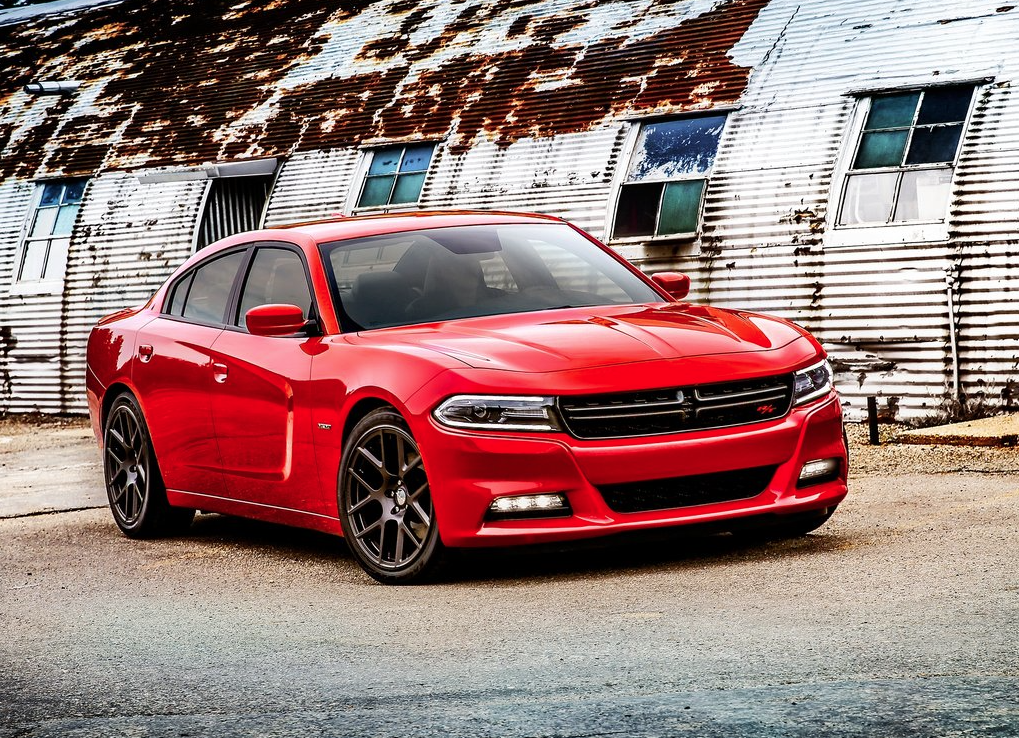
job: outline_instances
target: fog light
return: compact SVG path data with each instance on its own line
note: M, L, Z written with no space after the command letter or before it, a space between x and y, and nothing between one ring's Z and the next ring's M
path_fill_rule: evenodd
M510 518L547 517L562 516L570 513L570 508L565 495L557 493L546 493L542 494L505 497L496 498L489 507L489 517L503 519Z
M802 487L818 484L836 479L838 477L841 467L841 462L839 458L827 458L829 459L812 460L804 464L800 473L797 486Z

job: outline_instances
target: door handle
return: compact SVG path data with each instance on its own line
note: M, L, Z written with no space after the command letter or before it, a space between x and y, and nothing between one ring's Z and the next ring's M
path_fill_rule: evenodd
M148 363L151 359L153 355L154 351L152 345L140 345L138 348L138 354L140 359L142 363Z
M212 367L215 381L219 383L223 383L227 380L228 374L228 369L227 365L219 362L213 362Z

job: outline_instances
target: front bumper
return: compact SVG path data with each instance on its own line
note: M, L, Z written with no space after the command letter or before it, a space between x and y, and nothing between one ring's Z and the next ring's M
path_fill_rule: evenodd
M841 409L835 392L828 397L794 409L784 418L752 425L651 437L590 441L578 440L564 433L488 434L455 431L431 421L415 431L424 459L443 543L453 547L495 546L572 540L628 531L697 523L718 522L762 514L790 514L836 506L846 495L847 454L843 439ZM610 509L598 487L763 466L778 467L764 491L751 498L643 512L621 513ZM497 496L561 493L567 496L573 513L567 517L502 520L485 519L490 505ZM841 462L838 478L812 486L796 487L801 468L808 460L838 458Z

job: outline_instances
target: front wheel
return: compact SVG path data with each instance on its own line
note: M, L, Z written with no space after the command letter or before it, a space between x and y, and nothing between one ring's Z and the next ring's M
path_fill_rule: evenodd
M405 584L420 581L435 572L443 553L429 485L420 451L404 419L390 407L368 413L350 432L341 461L338 483L338 509L343 532L353 556L364 570L379 582L390 584Z
M183 533L191 523L195 513L192 509L170 507L152 447L151 440L141 410L133 396L125 393L115 399L107 417L104 434L104 474L110 507L115 521L123 533L132 538L150 538Z

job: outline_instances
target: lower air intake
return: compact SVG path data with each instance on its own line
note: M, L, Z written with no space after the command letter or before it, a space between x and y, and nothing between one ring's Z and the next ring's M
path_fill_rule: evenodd
M760 494L767 488L777 468L773 465L738 470L604 486L598 488L607 504L613 511L621 513L635 513L725 502L751 498Z

